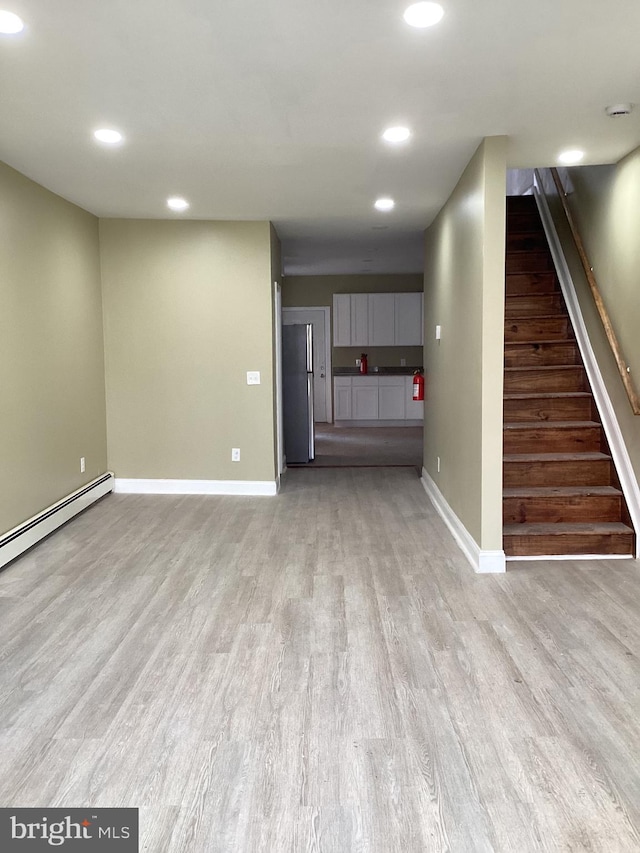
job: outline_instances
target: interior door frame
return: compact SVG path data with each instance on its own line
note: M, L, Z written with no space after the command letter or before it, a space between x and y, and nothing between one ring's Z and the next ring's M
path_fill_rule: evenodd
M333 397L332 358L331 333L331 315L329 306L288 306L282 308L283 320L286 312L293 311L316 311L323 312L325 323L325 376L326 380L325 387L327 422L333 425Z
M281 298L281 285L278 281L274 281L274 320L276 365L275 376L276 410L276 435L277 457L277 486L279 490L281 475L286 471L286 464L284 454L283 421L282 376L282 321Z

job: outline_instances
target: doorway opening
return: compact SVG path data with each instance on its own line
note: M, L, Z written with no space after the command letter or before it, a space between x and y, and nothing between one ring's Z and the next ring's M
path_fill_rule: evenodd
M313 400L315 443L314 458L307 462L286 462L287 467L325 468L330 467L411 467L421 474L423 453L422 403L412 401L412 372L422 365L422 347L414 347L410 365L406 364L407 359L383 347L375 349L368 378L361 375L357 367L333 366L330 310L328 306L282 307L282 325L308 324L312 326L313 340ZM352 418L344 419L345 393L355 401ZM369 399L374 397L376 412L370 410ZM360 421L361 409L365 419Z

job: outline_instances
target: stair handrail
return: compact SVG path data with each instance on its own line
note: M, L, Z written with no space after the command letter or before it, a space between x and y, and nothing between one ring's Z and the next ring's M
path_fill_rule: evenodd
M590 263L580 234L568 204L566 191L556 167L551 167L550 171L561 201L562 206L589 286L610 347L634 415L640 415L640 398L636 390L631 377L631 368L627 365L597 283L593 268Z

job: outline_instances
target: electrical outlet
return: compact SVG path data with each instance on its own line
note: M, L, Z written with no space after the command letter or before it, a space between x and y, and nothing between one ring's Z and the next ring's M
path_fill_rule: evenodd
M437 460L437 471L439 474L441 466L440 458L438 455Z
M400 366L406 366L406 358L401 358L400 361Z
M234 462L239 462L240 460L240 448L232 448L231 455L231 461Z
M86 468L85 459L85 457L81 457L80 460L80 473L84 473Z
M247 371L247 385L259 385L261 381L260 375L260 371Z

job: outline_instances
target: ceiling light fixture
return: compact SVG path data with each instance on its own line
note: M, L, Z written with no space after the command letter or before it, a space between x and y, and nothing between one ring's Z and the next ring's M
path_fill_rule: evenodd
M444 9L438 3L432 2L418 2L408 7L405 11L403 16L406 23L415 28L426 28L437 24L442 18L444 14Z
M171 197L167 199L167 206L172 210L176 212L182 212L188 209L190 205L184 198L180 197Z
M95 131L93 135L96 140L103 143L111 145L117 144L123 141L123 135L117 130L105 128L102 128Z
M558 159L559 162L565 165L573 165L578 163L584 158L584 152L578 149L570 149L572 150L567 150L559 154Z
M393 199L387 197L383 197L376 200L374 206L379 211L387 212L393 209L395 205L395 203Z
M20 32L24 29L24 23L19 16L11 12L3 10L0 10L0 34L16 34Z
M409 128L402 126L394 126L386 129L382 135L384 140L391 143L400 143L406 141L411 135Z

